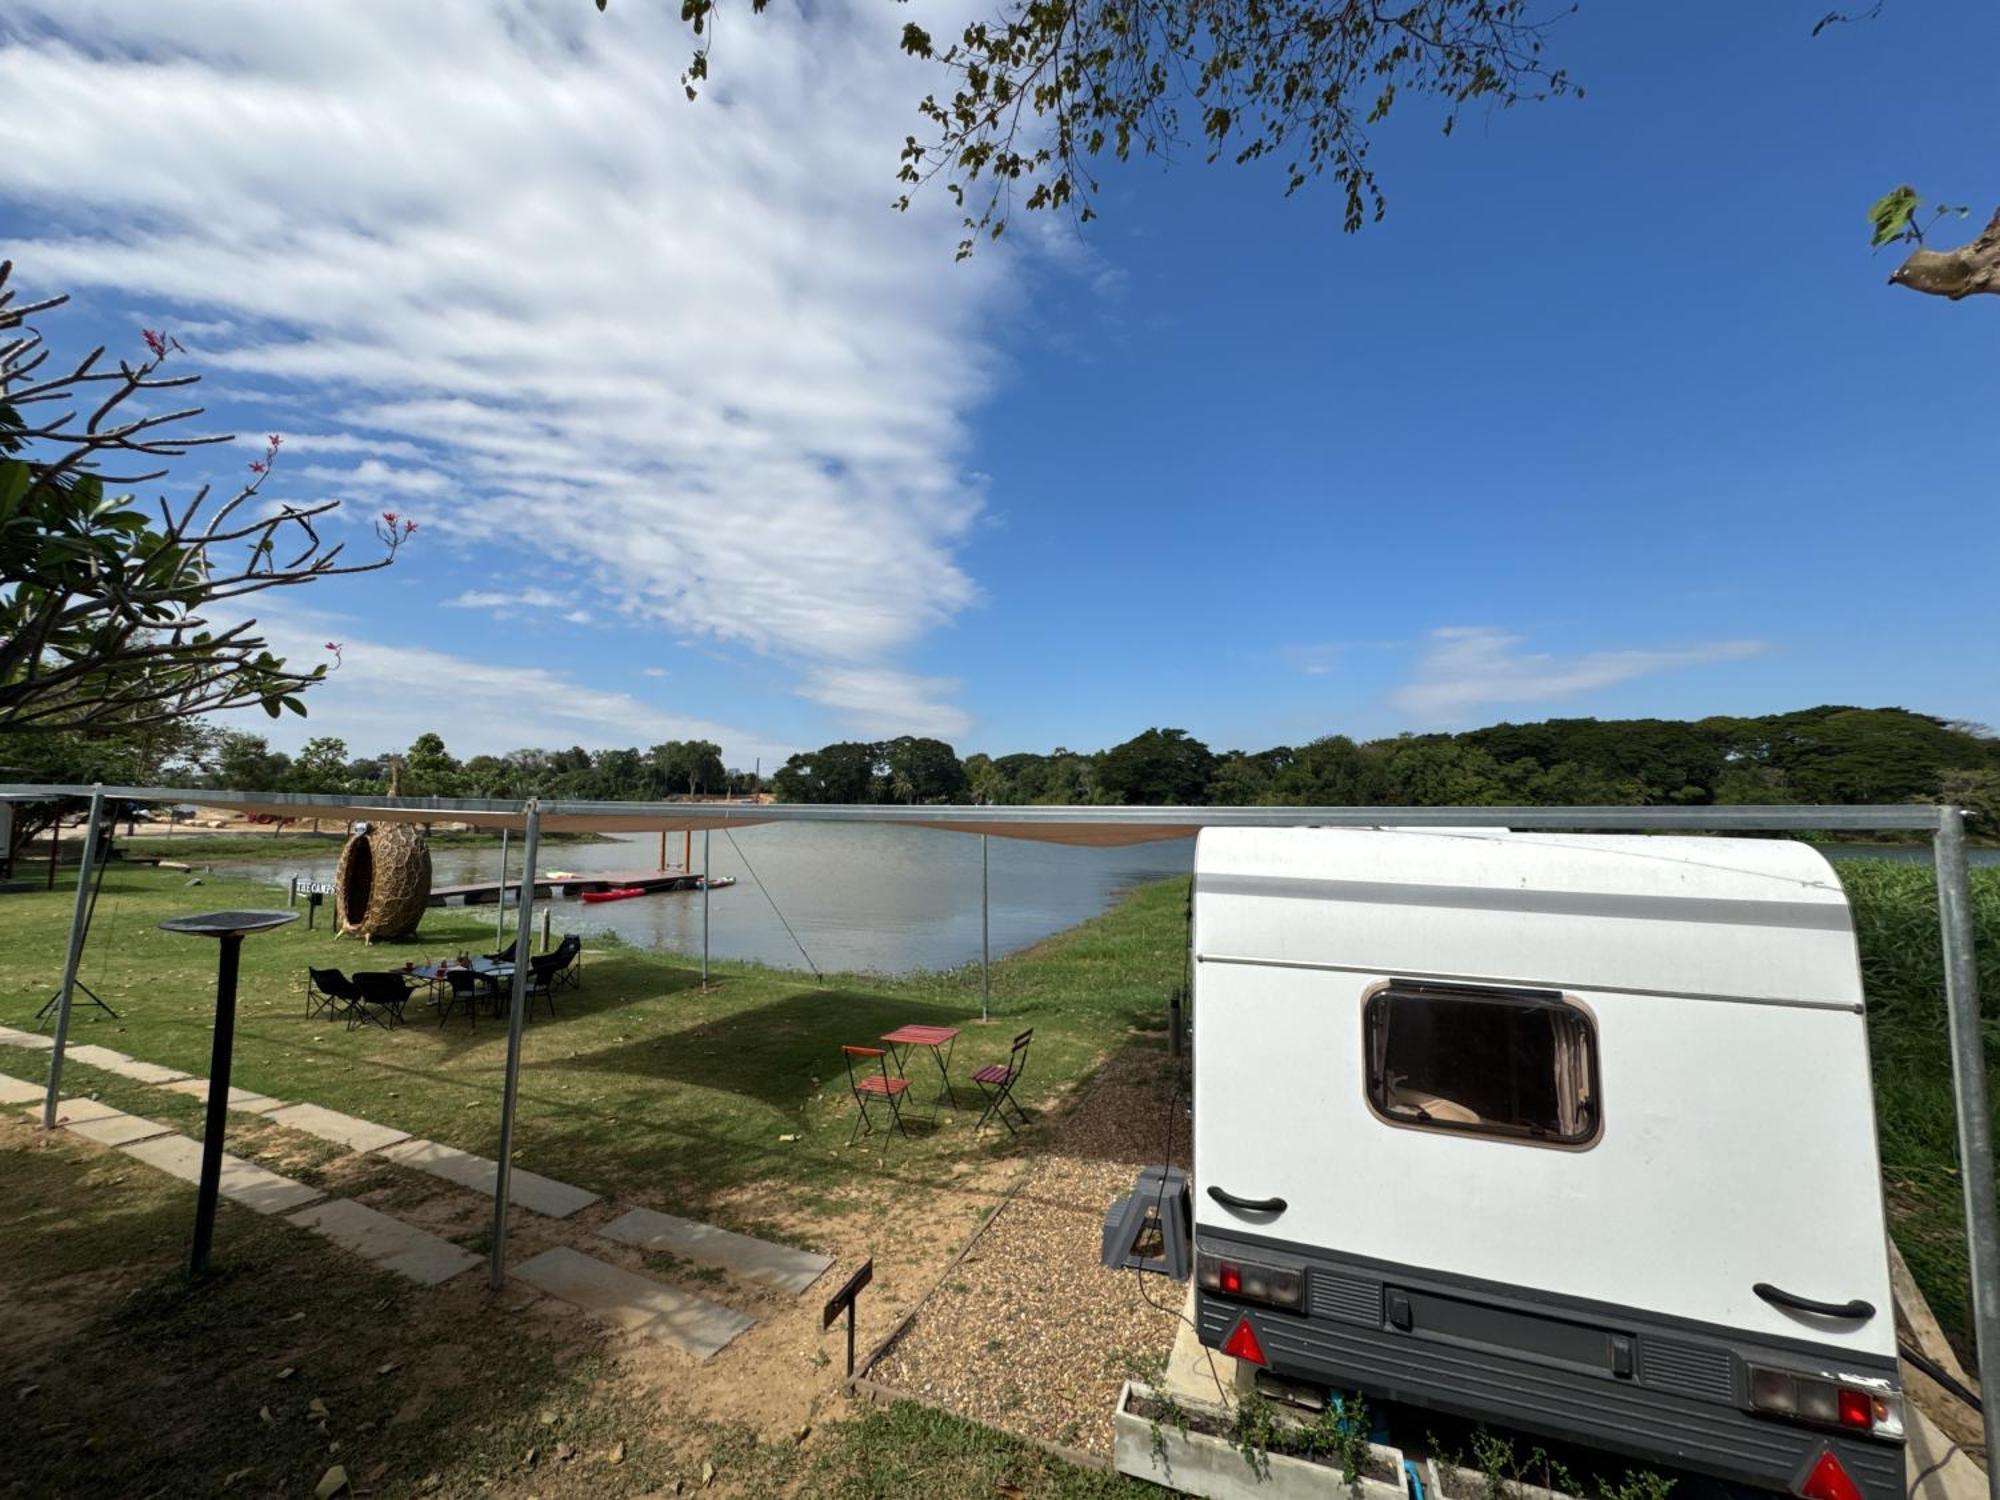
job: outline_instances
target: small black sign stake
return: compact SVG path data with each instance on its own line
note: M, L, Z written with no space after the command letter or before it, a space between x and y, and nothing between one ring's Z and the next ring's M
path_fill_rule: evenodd
M873 1275L873 1264L871 1258L860 1266L844 1285L826 1303L823 1312L822 1329L829 1328L845 1309L847 1316L847 1353L846 1368L847 1378L854 1376L856 1335L855 1306L860 1291L871 1283Z

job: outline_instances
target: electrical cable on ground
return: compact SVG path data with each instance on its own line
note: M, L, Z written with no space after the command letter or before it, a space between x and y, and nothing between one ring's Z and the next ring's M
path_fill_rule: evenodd
M1911 1345L1898 1341L1898 1352L1915 1367L1976 1412L1983 1414L1983 1404L1981 1398L1939 1365Z
M823 976L778 906L768 889L758 876L751 863L737 844L729 830L724 828L725 837L766 899L772 910L798 949L817 981L824 983Z
M1958 1443L1952 1442L1944 1454L1922 1471L1910 1483L1906 1491L1912 1500L1925 1481L1944 1467L1955 1456L1964 1452Z
M1182 1068L1175 1066L1173 1072L1173 1084L1167 1106L1166 1135L1164 1165L1172 1166L1177 1108L1180 1096ZM1144 1278L1147 1273L1143 1267L1134 1265L1135 1285L1142 1300L1157 1311L1168 1314L1195 1332L1199 1344L1200 1334L1199 1327L1180 1310L1155 1302L1145 1288ZM1200 1342L1211 1375L1223 1404L1228 1404L1228 1392L1216 1368L1212 1349ZM1166 1229L1164 1210L1166 1180L1163 1172L1154 1208L1154 1218L1164 1236ZM1190 923L1192 912L1192 898L1190 894Z

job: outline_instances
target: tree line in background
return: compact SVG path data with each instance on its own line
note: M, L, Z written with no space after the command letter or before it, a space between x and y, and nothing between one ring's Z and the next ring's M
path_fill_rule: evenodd
M725 769L719 745L705 741L668 741L643 750L525 749L498 756L454 757L437 733L421 733L405 751L353 758L344 740L330 735L308 739L295 755L273 750L263 736L223 729L199 720L182 719L117 734L92 736L76 731L0 735L0 781L191 787L332 794L522 798L530 795L573 800L660 800L677 796L748 795L757 789L754 775ZM47 830L55 806L22 804L13 822L10 857Z
M669 741L644 749L530 749L458 759L435 732L422 733L403 751L357 758L333 735L309 739L295 755L272 750L265 738L185 719L97 738L74 732L0 735L0 779L306 792L620 801L769 793L781 801L815 803L1122 805L1659 805L1958 802L1979 814L1978 830L2000 833L2000 743L1985 728L1899 709L1825 706L1788 713L1691 721L1563 719L1361 741L1339 734L1253 752L1213 749L1180 729L1153 728L1103 751L959 755L935 737L839 743L792 756L767 779L725 766L719 745L705 741ZM46 825L25 809L14 830L17 846Z
M1680 805L1958 801L1986 814L1988 828L2000 827L2000 743L1984 728L1893 708L1824 706L1788 713L1691 721L1563 719L1358 742L1343 734L1257 751L1215 750L1179 729L1153 728L1106 750L957 756L940 741L842 742L790 758L771 779L780 800L811 802L949 802L1072 805Z

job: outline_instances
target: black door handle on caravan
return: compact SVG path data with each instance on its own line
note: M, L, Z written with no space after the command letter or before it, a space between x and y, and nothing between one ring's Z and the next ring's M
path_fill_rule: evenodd
M1210 1185L1206 1190L1212 1200L1228 1208L1243 1212L1271 1214L1281 1214L1288 1208L1287 1200L1281 1197L1273 1197L1262 1199L1248 1199L1230 1193L1217 1186Z
M1872 1303L1856 1298L1844 1304L1829 1303L1803 1297L1785 1291L1768 1283L1759 1282L1753 1285L1754 1293L1769 1304L1782 1308L1841 1319L1864 1320L1872 1318L1876 1311Z

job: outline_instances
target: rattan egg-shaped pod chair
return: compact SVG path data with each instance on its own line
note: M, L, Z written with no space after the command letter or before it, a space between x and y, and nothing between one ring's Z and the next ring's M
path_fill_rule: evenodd
M335 904L339 930L370 940L407 937L416 931L431 894L432 864L427 838L421 827L411 824L360 825L343 846L335 873Z

